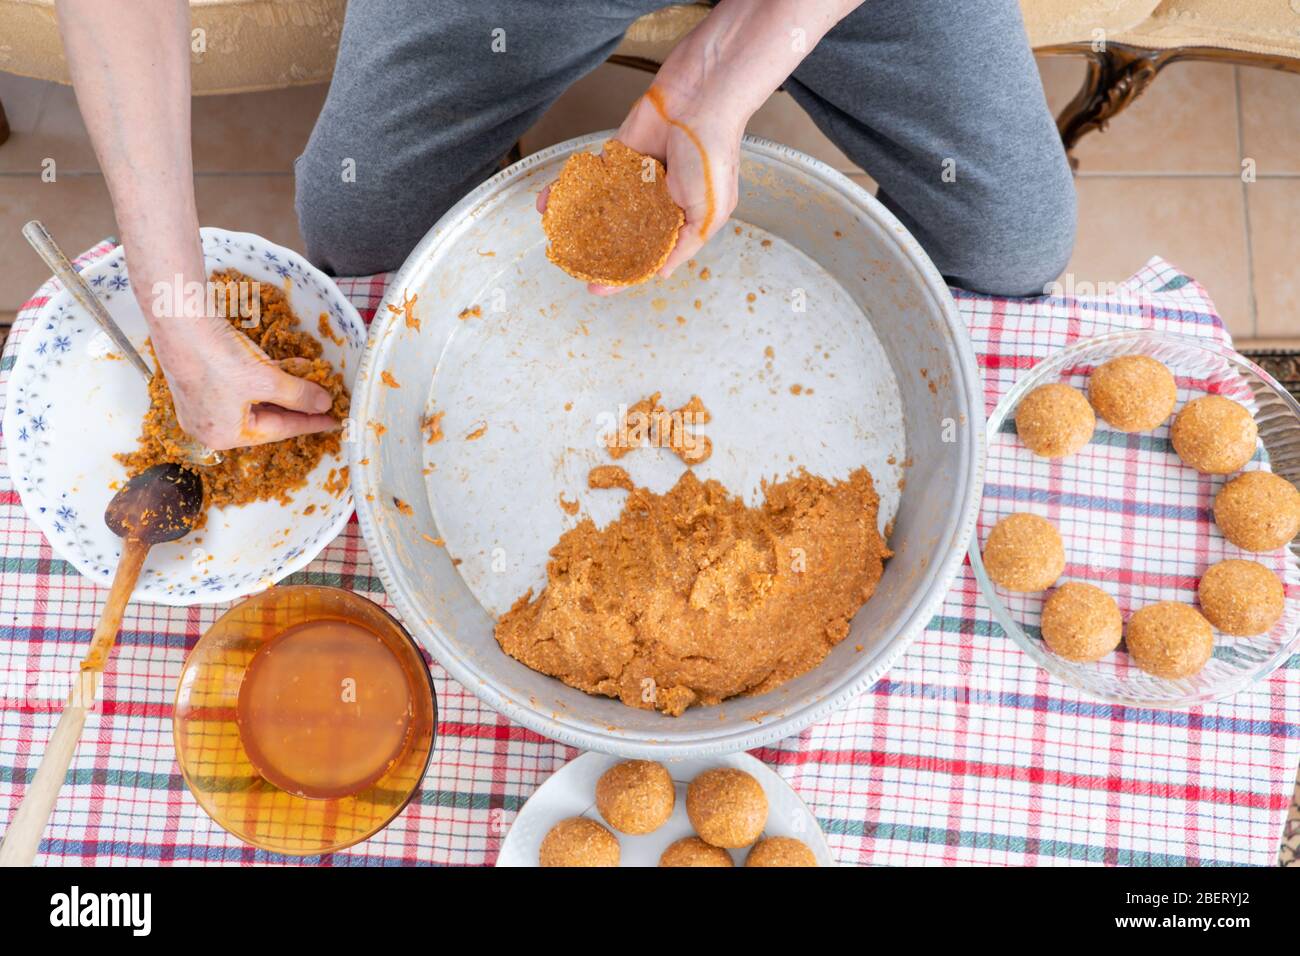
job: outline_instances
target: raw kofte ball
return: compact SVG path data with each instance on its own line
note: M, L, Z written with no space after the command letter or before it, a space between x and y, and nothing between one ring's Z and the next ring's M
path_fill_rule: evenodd
M675 788L670 775L664 767L656 762L641 760L631 760L613 766L600 777L596 786L596 803L601 816L616 830L633 835L650 833L667 821L673 812L675 801Z
M1037 387L1022 399L1016 409L1015 422L1018 435L1029 450L1040 457L1058 459L1073 455L1089 442L1094 431L1096 419L1092 407L1080 391L1063 383L1052 383Z
M1216 395L1206 395L1193 400L1180 410L1171 429L1172 444L1184 463L1204 474L1229 474L1239 470L1253 457L1256 449L1258 430L1255 422L1246 408L1233 400Z
M1041 620L1042 635L1049 648L1059 656L1075 662L1094 662L1109 654L1119 645L1122 635L1122 616L1116 602L1100 588L1081 582L1067 582L1055 591L1044 604Z
M618 867L620 859L620 848L617 838L607 829L595 821L582 817L575 817L560 821L547 834L540 845L539 862L541 867Z
M1226 483L1215 498L1213 508L1215 522L1228 540L1239 547L1255 553L1272 551L1285 546L1300 532L1300 492L1290 482L1271 472L1254 471L1241 474Z
M983 559L988 576L997 584L1009 590L1019 592L1033 592L1045 590L1053 585L1064 570L1065 556L1060 534L1052 523L1036 514L1016 513L1001 519L990 533L983 552Z
M768 805L764 790L754 777L744 771L725 767L704 771L693 780L687 789L686 806L689 819L700 838L713 846L731 849L748 846L757 840L766 824Z
M1141 355L1128 355L1109 360L1092 371L1088 385L1090 401L1097 414L1112 426L1124 432L1135 432L1153 429L1166 420L1173 410L1177 397L1175 380L1169 369L1157 360Z
M692 836L674 842L663 853L659 861L659 867L734 867L734 862L726 850L706 843L698 837Z
M1213 653L1213 633L1209 622L1191 606L1177 602L1163 602L1141 608L1129 618L1126 636L1126 648L1140 669L1159 677L1175 679L1193 676L1203 668Z
M814 867L818 865L813 851L803 842L794 838L777 836L765 839L756 844L749 852L744 865L748 867Z
M1202 612L1214 627L1228 635L1251 636L1266 633L1280 620L1285 610L1285 597L1282 583L1272 571L1257 562L1237 559L1228 559L1215 564L1206 571L1199 582L1198 595Z

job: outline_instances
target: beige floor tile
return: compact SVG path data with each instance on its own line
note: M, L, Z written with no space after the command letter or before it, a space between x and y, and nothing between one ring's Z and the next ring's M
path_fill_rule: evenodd
M1204 285L1233 335L1250 336L1253 331L1242 184L1236 178L1158 177L1085 177L1077 180L1080 225L1077 246L1069 266L1076 282L1121 281L1137 270L1151 255L1160 255Z
M638 97L642 95L653 79L653 74L633 68L604 64L572 85L520 140L525 155L574 137L619 126Z
M54 183L44 183L36 176L0 175L0 226L5 254L0 256L0 310L16 309L50 276L44 264L16 233L28 219L39 218L70 257L79 253L115 232L115 222L108 192L102 178L97 175L76 176L64 174Z
M1079 90L1083 81L1085 72L1085 62L1082 57L1072 56L1056 56L1038 55L1036 58L1049 107L1055 117L1070 102Z
M195 169L200 172L291 172L293 162L305 145L325 99L327 85L313 86L246 94L195 97L192 104L193 145Z
M81 119L72 88L58 84L0 73L0 98L11 128L11 137L0 149L0 172L40 173L44 160L53 158L57 175L98 172L98 165Z
M605 64L574 84L521 139L524 154L535 152L552 144L587 133L619 126L635 101L654 79L650 73L626 67ZM857 170L851 161L822 134L803 110L786 93L777 93L753 117L747 130L750 134L780 142L801 150L842 171Z
M1253 277L1257 311L1257 335L1262 338L1288 338L1300 336L1300 270L1297 266L1297 244L1300 232L1300 178L1286 179L1262 179L1245 187L1250 224Z
M293 206L294 180L290 175L204 175L196 178L196 202L201 225L254 233L301 253L303 247Z
M1240 83L1244 154L1256 160L1258 174L1265 175L1281 173L1300 174L1300 75L1265 69L1241 67L1239 71Z
M328 89L321 85L236 95L195 97L192 102L193 155L197 172L287 172L307 141ZM14 135L0 149L0 172L39 172L46 157L55 159L58 174L95 172L99 169L71 87L0 74L0 95Z
M1075 152L1081 173L1236 173L1240 171L1234 67L1227 65L1180 61L1164 69L1143 95L1112 121L1105 131L1090 133L1081 140ZM1083 81L1083 64L1064 57L1039 57L1039 63L1050 105L1057 114L1073 97Z

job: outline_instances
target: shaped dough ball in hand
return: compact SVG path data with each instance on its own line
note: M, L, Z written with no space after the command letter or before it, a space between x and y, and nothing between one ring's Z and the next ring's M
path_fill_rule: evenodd
M734 862L726 850L709 844L694 835L674 842L661 855L658 867L734 867Z
M753 776L737 769L724 767L704 771L693 780L687 789L686 806L689 819L700 838L713 846L731 849L748 846L757 840L766 824L768 809L766 796L761 786Z
M1201 611L1214 627L1227 635L1250 636L1266 633L1281 619L1285 610L1285 595L1282 583L1272 571L1257 562L1237 559L1228 559L1215 564L1206 571L1198 584L1198 595Z
M1192 676L1199 672L1212 656L1214 643L1212 629L1208 621L1192 607L1178 602L1163 602L1142 608L1129 618L1126 636L1126 647L1137 666L1148 673L1167 679L1178 679Z
M1180 410L1171 429L1172 444L1184 463L1204 474L1230 474L1239 470L1255 455L1258 432L1257 425L1246 408L1233 400L1216 395L1206 395L1193 400Z
M672 814L675 803L675 788L669 772L660 764L652 761L632 760L614 765L600 777L596 786L596 804L601 816L615 829L631 835L647 834L659 828Z
M575 817L560 821L547 834L540 846L539 861L540 867L618 867L620 859L620 848L617 838L607 829L595 821L582 817Z
M1287 545L1300 531L1300 492L1287 480L1271 472L1254 471L1241 474L1226 483L1214 500L1213 511L1216 524L1230 542L1248 551L1259 553L1272 551Z
M1033 592L1047 590L1058 580L1065 568L1065 554L1060 534L1052 523L1036 514L1016 513L1001 519L990 533L983 551L983 561L988 575L995 583L1008 590L1019 592Z
M1094 432L1096 420L1092 407L1080 391L1063 383L1050 383L1035 388L1018 403L1015 414L1015 423L1018 435L1027 448L1040 457L1058 459L1073 455L1088 443Z
M1060 657L1077 662L1094 662L1108 655L1119 645L1122 635L1122 616L1114 599L1100 588L1081 582L1067 582L1055 591L1044 604L1041 620L1042 635L1049 648Z
M750 850L745 862L745 867L814 867L818 865L813 851L803 842L795 838L778 836L763 839Z
M1137 432L1153 429L1166 420L1172 412L1177 399L1177 387L1172 373L1159 361L1144 355L1128 355L1109 360L1092 371L1088 384L1088 397L1097 414L1115 428L1125 432Z

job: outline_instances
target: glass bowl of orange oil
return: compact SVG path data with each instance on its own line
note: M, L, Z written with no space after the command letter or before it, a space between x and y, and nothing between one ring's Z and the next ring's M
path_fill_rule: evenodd
M220 825L249 844L274 853L303 856L334 852L369 838L395 819L416 792L431 757L437 722L436 699L429 670L419 650L402 626L381 607L353 592L329 587L298 585L271 588L234 606L211 626L189 654L178 682L173 725L177 757L185 780L200 806Z

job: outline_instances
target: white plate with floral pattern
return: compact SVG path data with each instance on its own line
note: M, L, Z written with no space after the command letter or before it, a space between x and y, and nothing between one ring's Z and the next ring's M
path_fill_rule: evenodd
M20 342L10 376L2 426L8 463L24 508L57 553L90 579L109 585L121 551L121 542L103 523L104 508L127 475L113 455L134 449L148 401L146 386L138 372L113 352L110 340L64 288L57 288ZM330 472L346 466L345 453L325 456L287 507L274 501L210 510L206 527L178 541L152 548L132 599L175 605L223 602L260 591L309 563L341 530L354 510L350 489L338 495L324 488ZM365 344L366 329L356 310L332 281L297 254L252 234L207 227L200 230L207 271L230 268L285 289L302 328L322 340L323 356L342 371L351 389ZM136 349L146 356L147 325L131 291L123 251L120 247L81 271ZM340 345L317 333L320 314L326 314Z

